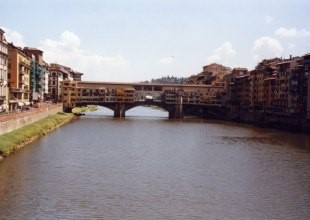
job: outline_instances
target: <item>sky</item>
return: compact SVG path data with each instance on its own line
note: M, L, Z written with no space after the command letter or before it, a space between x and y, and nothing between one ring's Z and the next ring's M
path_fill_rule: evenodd
M232 68L237 67L255 68L256 64L263 59L278 57L301 56L310 52L310 0L218 0L214 1L204 0L0 0L0 27L4 30L7 41L22 47L34 47L44 51L43 57L46 62L62 64L83 73L83 80L87 80L123 82L135 82L168 76L187 77L202 71L202 67L215 62Z

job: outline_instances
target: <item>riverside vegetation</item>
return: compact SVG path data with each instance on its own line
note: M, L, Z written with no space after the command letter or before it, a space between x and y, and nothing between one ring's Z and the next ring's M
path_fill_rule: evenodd
M32 141L40 137L46 135L50 131L67 122L71 120L75 117L74 114L66 113L59 112L58 114L52 115L33 123L0 136L0 158L7 156L19 148Z
M88 105L86 106L80 107L76 107L72 109L72 113L77 115L82 114L83 114L88 111L94 111L98 110L98 106L96 105Z

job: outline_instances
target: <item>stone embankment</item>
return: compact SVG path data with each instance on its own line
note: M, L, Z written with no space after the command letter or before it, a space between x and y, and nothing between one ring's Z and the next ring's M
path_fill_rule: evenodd
M238 112L230 112L226 115L226 119L232 121L244 123L251 124L261 127L268 128L272 128L280 130L310 134L310 123L309 119L303 118L297 116L293 116L285 114L273 114L261 112L256 112L240 111Z
M19 115L20 117L15 116L7 120L0 121L0 125L2 134L0 134L0 160L7 156L13 152L29 143L53 130L61 125L74 119L76 117L72 114L68 114L61 112L62 108L61 106L52 106L51 108L45 109L34 110L34 111Z
M39 108L30 110L28 111L17 113L4 114L0 115L0 135L10 132L29 124L33 123L46 117L52 115L56 114L58 112L63 112L63 110L62 105L58 104L58 105L45 104L41 104Z

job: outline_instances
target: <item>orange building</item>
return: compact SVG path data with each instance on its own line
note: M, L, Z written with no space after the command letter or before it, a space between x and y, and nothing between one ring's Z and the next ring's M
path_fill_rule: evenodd
M235 68L232 70L230 84L230 92L231 100L233 104L238 106L244 110L248 110L249 107L251 102L250 101L250 75L248 72L247 68Z
M251 109L256 110L263 110L265 105L267 104L266 101L268 95L266 94L265 79L269 78L273 75L276 68L276 64L282 60L278 58L273 58L275 59L264 60L257 65L255 69L250 72L251 82L250 88L251 98Z
M11 112L19 108L21 108L25 105L31 105L29 100L31 91L30 90L30 80L31 58L20 48L15 46L11 43L8 43L9 49L8 51L9 53L8 71L9 93L9 107Z

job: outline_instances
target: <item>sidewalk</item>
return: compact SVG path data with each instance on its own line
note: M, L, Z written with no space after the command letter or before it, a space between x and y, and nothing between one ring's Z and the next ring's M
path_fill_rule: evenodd
M6 113L4 113L0 114L0 123L12 120L25 116L34 114L51 109L61 106L63 104L54 104L40 103L38 108L32 108L32 109L20 112Z

